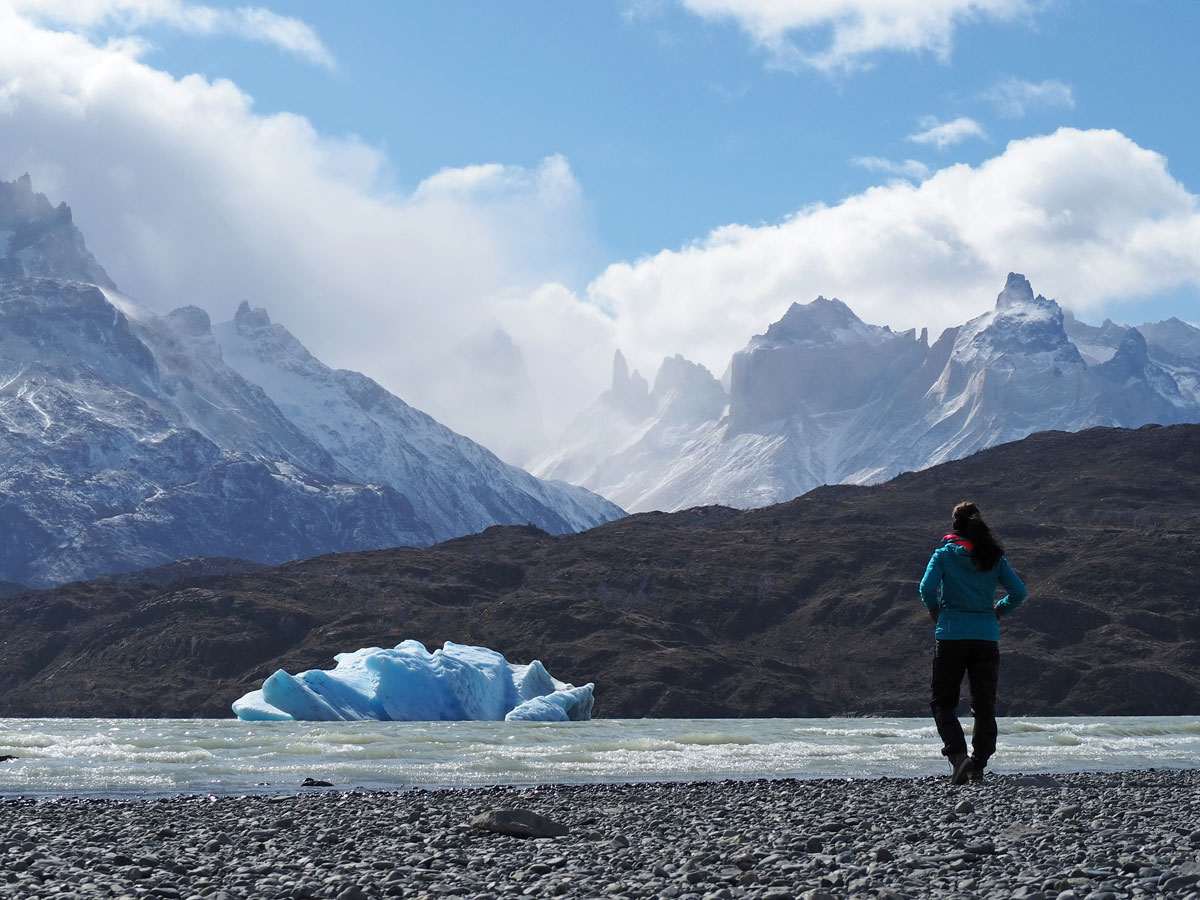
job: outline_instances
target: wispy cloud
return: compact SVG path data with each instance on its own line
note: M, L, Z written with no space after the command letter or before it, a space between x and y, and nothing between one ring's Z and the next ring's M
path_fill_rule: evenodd
M948 122L941 122L934 117L924 117L919 124L923 130L908 136L908 140L917 143L934 145L940 150L961 142L969 138L986 138L986 133L978 122L968 117L960 117Z
M1010 117L1022 117L1032 110L1038 109L1073 108L1075 104L1072 87L1058 80L1045 80L1037 83L1010 77L998 82L984 94L985 98L993 103L1002 115Z
M769 54L774 65L792 70L807 67L829 72L851 70L869 65L872 56L884 51L929 52L941 59L949 58L956 27L977 20L1008 21L1030 14L1033 6L1028 0L836 0L678 0L690 12L710 20L732 20Z
M851 160L852 164L872 171L879 171L912 180L921 180L927 177L930 172L929 167L920 161L911 159L898 162L875 156L867 156L865 157L857 157Z
M102 27L114 27L131 30L152 26L165 26L196 35L230 35L271 45L314 64L331 70L337 67L335 59L311 26L296 18L281 15L261 7L216 8L183 0L0 0L0 11L9 10L18 13L28 20L86 31Z

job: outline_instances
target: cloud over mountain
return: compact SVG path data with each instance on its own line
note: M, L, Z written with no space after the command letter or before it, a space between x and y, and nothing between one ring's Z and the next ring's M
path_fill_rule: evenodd
M472 329L502 325L539 369L557 371L559 383L571 380L572 364L555 336L580 318L574 300L536 291L543 280L568 280L591 240L578 184L565 158L552 156L534 167L481 165L440 171L409 191L393 184L384 152L352 136L330 138L300 115L257 113L253 99L231 82L192 75L178 79L143 62L138 43L97 44L84 35L50 30L0 6L0 156L9 178L27 171L54 202L69 197L77 219L118 285L162 310L196 304L224 318L245 298L284 312L298 335L335 364L365 370L457 428L470 431L477 399L468 388L483 361L463 358L446 363ZM601 372L612 347L603 339L586 371ZM579 398L601 387L590 380L577 387ZM602 316L584 316L604 333Z
M851 196L834 206L813 205L774 225L728 225L685 247L609 267L587 288L587 300L612 312L620 345L634 367L652 371L662 357L678 351L720 373L731 354L765 321L777 318L794 300L824 293L852 297L862 318L902 329L928 326L933 333L985 310L983 301L1016 260L1049 297L1066 297L1078 313L1102 313L1116 302L1185 284L1200 286L1200 214L1197 197L1171 176L1164 158L1115 131L1066 129L1009 144L1003 153L977 166L951 165L916 184L898 181Z

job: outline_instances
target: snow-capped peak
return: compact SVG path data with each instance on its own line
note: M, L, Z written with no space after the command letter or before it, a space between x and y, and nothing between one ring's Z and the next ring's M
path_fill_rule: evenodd
M252 309L247 300L242 300L237 308L234 320L240 331L270 327L272 323L269 316L264 308Z
M283 360L291 360L293 365L304 367L316 362L305 346L283 326L272 322L266 310L262 308L252 309L244 299L239 305L231 324L238 337L255 349L249 354L274 365L281 365ZM259 372L257 377L262 377L264 373Z
M637 421L650 413L652 405L649 395L649 385L645 378L636 370L630 371L623 353L618 348L614 356L611 390L606 394L608 404L631 421Z
M1055 354L1060 362L1081 366L1085 364L1076 347L1071 342L1065 330L1063 311L1055 301L1034 294L1028 281L1022 274L1010 273L993 309L967 323L960 331L955 342L954 356L960 360L1043 353Z
M1057 303L1033 292L1031 284L1023 275L1016 273L1009 273L1003 290L998 294L995 306L996 316L1022 317L1028 319L1052 319L1061 323L1063 314Z
M661 420L680 421L710 421L720 417L728 403L726 392L717 379L702 365L692 362L678 354L664 359L656 376L650 399Z
M1007 276L1005 286L997 296L996 305L997 309L1017 306L1033 302L1035 298L1031 284L1025 276L1018 273L1010 272Z
M0 266L0 278L39 277L56 278L90 284L109 289L115 289L115 285L87 249L82 235L74 224L70 208L64 203L53 207L44 194L33 192L31 178L26 174L11 182L0 181Z
M1173 381L1157 366L1151 361L1146 340L1137 328L1129 327L1112 358L1098 366L1096 371L1109 379L1125 383L1138 379L1152 383L1159 393L1172 399L1178 397L1178 390Z
M831 300L820 296L806 304L793 303L779 320L769 326L765 334L753 336L743 352L753 352L760 349L774 349L786 346L812 347L817 346L840 346L858 343L879 343L895 336L888 327L869 325L860 320L846 304L835 298Z
M1149 342L1157 345L1170 353L1182 358L1200 359L1200 329L1195 325L1189 324L1176 317L1171 318L1159 323L1145 323L1138 328Z

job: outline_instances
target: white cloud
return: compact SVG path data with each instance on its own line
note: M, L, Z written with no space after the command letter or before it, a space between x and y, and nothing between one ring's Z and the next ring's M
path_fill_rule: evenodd
M582 194L565 157L555 155L545 159L537 170L530 170L524 167L493 163L443 169L421 181L412 195L415 201L432 201L451 198L477 200L484 198L499 198L534 190L548 194L560 202L575 202Z
M272 45L322 67L333 69L336 64L333 56L310 26L300 20L257 7L240 7L232 9L220 9L178 0L0 0L0 8L18 13L28 20L86 31L106 26L134 30L153 25L167 26L195 35L231 35Z
M690 11L709 20L732 20L771 55L774 64L787 68L811 67L826 71L855 69L868 63L872 56L884 51L929 52L944 60L949 55L956 27L978 20L1008 21L1031 13L1030 0L678 0Z
M552 390L579 398L563 415L603 388L612 351L611 327L563 291L537 288L548 280L578 279L580 261L594 255L589 215L567 161L554 156L531 168L488 165L438 172L409 194L389 193L385 157L359 140L324 138L302 116L255 114L252 99L230 82L192 75L179 80L146 65L121 46L100 46L77 34L50 31L0 11L0 177L9 179L29 170L36 189L70 205L91 249L122 289L161 312L189 303L204 307L219 321L228 318L242 299L265 308L329 364L361 370L434 415L466 428L476 405L493 401L471 391L476 361L455 354L485 323L499 322L519 344L531 372L554 372Z
M1075 104L1072 87L1058 80L1046 80L1036 83L1010 77L996 83L984 96L994 104L1002 115L1010 117L1022 117L1033 109L1044 109L1073 108Z
M662 357L678 351L720 373L733 353L782 314L792 301L807 302L819 294L844 300L866 321L899 329L930 326L932 336L989 308L1010 270L1028 275L1036 290L1084 314L1100 315L1117 303L1186 285L1200 288L1200 215L1198 199L1170 176L1162 156L1142 148L1118 132L1061 129L1053 134L1012 142L1002 154L976 167L956 164L936 172L918 185L897 180L831 205L804 209L780 224L760 227L733 225L718 229L689 247L610 267L587 288L586 299L612 313L618 340L632 364L653 372Z
M960 117L948 122L943 123L932 117L924 117L919 124L924 130L908 136L908 140L917 143L932 144L941 150L970 138L986 139L986 134L979 122L967 117Z
M899 162L873 156L853 158L851 162L855 165L870 171L878 171L912 180L922 180L930 174L930 170L927 165L917 160L909 159Z

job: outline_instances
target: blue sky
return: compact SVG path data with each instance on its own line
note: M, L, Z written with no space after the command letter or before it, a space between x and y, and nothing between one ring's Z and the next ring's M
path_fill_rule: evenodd
M536 3L518 13L511 5L461 3L390 6L377 41L366 36L373 16L362 12L319 28L340 60L337 74L310 70L295 78L289 61L224 60L239 66L239 84L257 79L256 102L264 110L303 109L325 132L352 132L386 149L398 183L411 186L439 168L497 160L528 167L549 154L564 154L587 194L604 247L615 258L633 257L680 245L727 222L775 219L808 202L835 197L827 178L834 173L844 190L866 180L833 155L829 137L808 128L809 116L835 114L848 126L855 119L837 110L845 104L828 82L767 71L745 39L729 26L710 26L675 9L633 21L619 4ZM180 59L181 71L205 61ZM852 137L848 128L835 138L838 146ZM305 11L320 23L320 9Z
M386 151L395 188L410 188L438 169L495 161L531 167L550 154L564 154L588 196L606 263L683 245L724 224L774 222L806 205L836 202L880 182L881 176L855 159L917 160L935 170L955 161L975 165L998 153L1008 141L1051 131L1058 127L1113 128L1167 157L1174 177L1200 191L1200 71L1193 42L1200 31L1200 3L1135 0L1060 0L1012 21L977 20L956 28L949 53L882 51L845 73L782 69L732 21L707 21L675 5L543 0L521 4L472 2L331 4L309 0L277 8L312 25L337 62L334 72L245 41L201 40L162 28L145 29L157 47L145 59L179 77L194 72L231 79L253 96L258 112L300 112L326 134L354 134ZM928 116L943 122L966 116L978 122L986 134L942 148L909 140ZM1071 101L1029 102L1022 114L1004 107L995 95L1009 81L1064 84ZM796 39L820 45L819 31Z
M1200 2L1161 0L600 0L592 2L292 2L257 5L179 0L0 0L0 178L31 172L36 188L71 205L93 251L122 288L159 312L193 302L223 320L243 298L266 309L327 361L363 371L458 428L497 447L514 427L540 441L603 390L613 350L619 347L651 378L661 357L681 353L721 374L731 354L797 302L837 295L870 323L938 330L985 311L1012 269L1088 321L1200 320L1200 70L1193 38L1200 33ZM502 402L524 383L537 400L519 412Z

